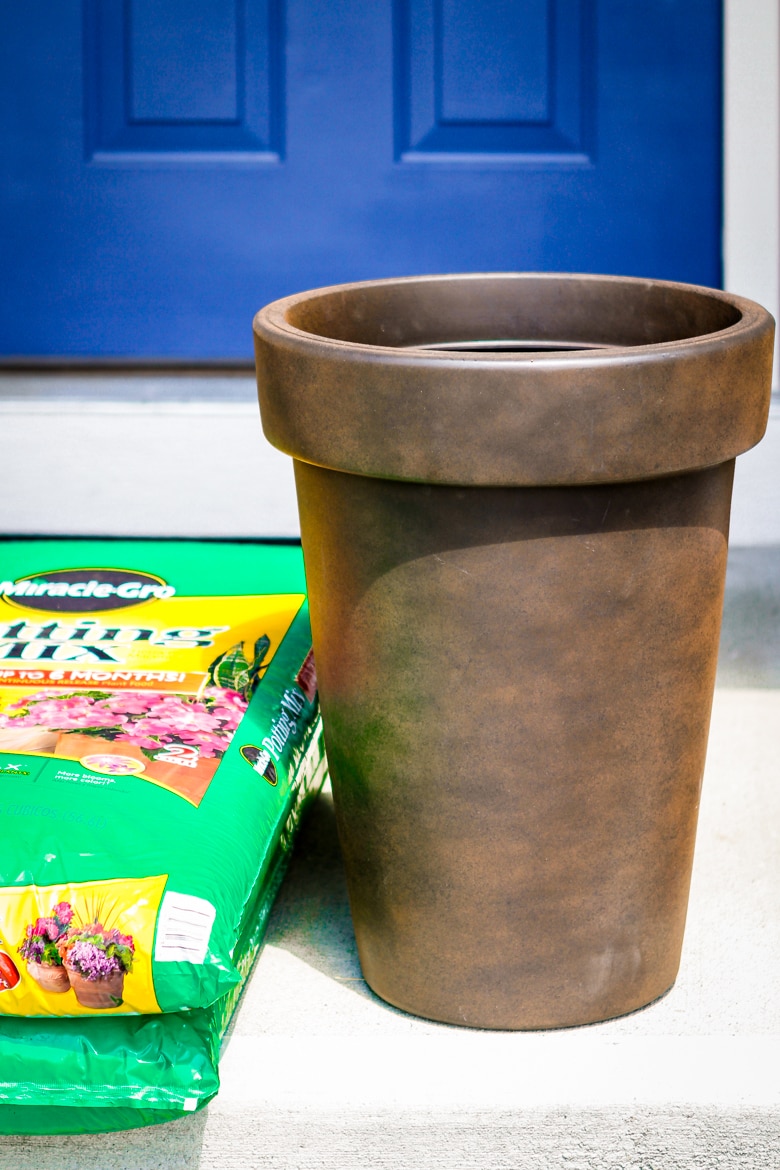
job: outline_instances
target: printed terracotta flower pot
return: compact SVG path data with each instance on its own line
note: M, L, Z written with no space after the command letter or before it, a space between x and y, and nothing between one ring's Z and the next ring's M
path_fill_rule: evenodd
M58 737L58 731L52 731L44 726L0 729L0 751L9 752L17 751L30 752L54 752Z
M591 276L511 274L409 278L322 289L273 303L254 319L262 425L270 441L294 457L325 736L361 965L369 985L387 1001L424 1017L487 1028L545 1028L603 1020L645 1005L669 989L678 971L717 656L734 458L762 438L769 406L773 321L759 305L718 291L657 281Z
M80 761L85 767L98 773L113 776L136 775L145 772L149 761L140 748L129 742L74 732L64 732L59 735L56 744L55 754L67 758Z
M70 964L65 963L69 977L70 985L74 992L79 1003L84 1007L96 1010L103 1010L117 1007L122 1003L123 995L124 972L120 970L109 975L92 980L85 977Z
M44 991L59 994L64 993L70 990L71 984L67 970L61 965L43 964L27 960L27 972Z

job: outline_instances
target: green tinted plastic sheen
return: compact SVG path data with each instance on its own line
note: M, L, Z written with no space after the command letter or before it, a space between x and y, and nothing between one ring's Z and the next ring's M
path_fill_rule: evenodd
M0 885L8 902L15 886L24 889L166 875L166 888L210 902L216 912L203 962L157 961L150 963L158 1014L136 1014L124 1003L109 1013L67 1014L73 996L50 996L52 1013L24 1017L9 1010L14 988L0 993L0 1133L65 1133L110 1131L169 1120L202 1107L218 1091L218 1047L261 944L267 918L282 877L301 809L326 776L315 684L302 672L311 644L301 551L296 545L171 541L64 541L12 540L0 542L0 576L4 582L78 566L123 566L151 574L174 587L178 599L202 598L209 603L209 620L218 622L219 599L295 594L291 619L199 804L137 775L120 775L93 785L83 764L80 783L56 779L64 759L34 753L0 751ZM254 767L257 750L284 718L285 695L299 710L284 739L275 740L271 770ZM18 943L0 917L0 947L26 974ZM121 622L121 610L111 610L111 624Z

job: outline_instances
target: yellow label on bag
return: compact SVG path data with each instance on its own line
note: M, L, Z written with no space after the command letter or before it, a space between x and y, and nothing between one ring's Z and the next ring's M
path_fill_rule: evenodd
M144 1014L160 1012L152 980L152 956L156 921L168 875L153 877L55 885L0 888L0 1013L19 1016L56 1015L70 1016L135 1012Z
M171 691L180 694L197 694L207 684L214 664L233 648L241 647L251 663L259 631L266 639L262 671L266 670L304 599L302 594L225 597L154 597L139 604L108 609L104 606L75 613L40 605L60 599L31 597L13 592L19 583L3 582L0 592L0 694L5 687ZM209 619L212 613L219 618L212 624Z

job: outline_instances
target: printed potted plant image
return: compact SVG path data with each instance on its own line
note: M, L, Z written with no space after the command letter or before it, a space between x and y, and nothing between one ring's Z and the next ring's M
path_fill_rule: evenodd
M69 902L60 902L52 908L50 916L38 918L26 927L25 938L17 949L26 962L28 973L44 991L57 994L67 992L70 988L70 981L57 945L58 941L65 935L72 921L73 911Z
M62 757L80 760L87 769L114 776L137 775L160 782L197 803L205 792L249 702L239 690L211 684L197 698L168 693L89 690L70 692L44 690L21 698L0 714L0 745L4 735L18 738L28 734L50 736L44 749ZM257 657L262 660L264 641L259 639Z
M86 1008L104 1010L120 1006L123 1001L124 977L132 971L134 948L133 936L122 934L118 929L105 927L98 919L99 910L94 913L94 920L84 925L72 925L58 941L58 950L72 988L79 1003Z

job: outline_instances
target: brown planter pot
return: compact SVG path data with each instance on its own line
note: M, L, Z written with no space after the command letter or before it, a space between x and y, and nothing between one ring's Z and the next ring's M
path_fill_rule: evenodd
M521 275L411 278L320 290L273 303L254 319L263 429L272 442L294 457L325 736L361 965L369 985L390 1003L425 1017L490 1028L544 1028L603 1020L645 1005L669 988L678 972L718 646L734 457L761 439L768 414L774 322L757 304L714 290L627 278Z
M117 1007L122 1003L124 978L124 972L118 971L109 976L94 980L87 979L71 965L66 963L70 984L78 1001L82 1006L96 1010L104 1010Z
M32 961L27 961L27 972L32 978L44 991L58 994L70 991L71 985L68 973L64 966L42 964Z

